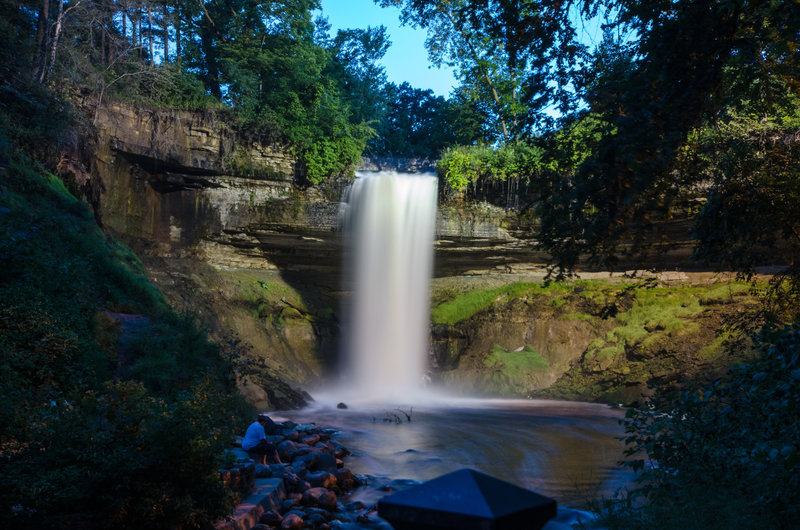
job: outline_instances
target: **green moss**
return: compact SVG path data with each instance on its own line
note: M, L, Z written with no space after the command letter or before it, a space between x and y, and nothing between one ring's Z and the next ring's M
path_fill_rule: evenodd
M550 306L554 308L558 308L562 306L566 303L566 300L562 298L552 298L550 302Z
M510 284L497 288L472 291L465 293L457 294L450 292L437 298L449 298L433 306L432 313L432 321L437 324L453 324L466 319L489 307L494 303L506 302L524 296L536 294L551 296L551 305L555 308L561 307L566 301L560 296L573 290L571 285L563 282L553 282L547 285L535 283L520 282Z
M548 362L529 345L525 345L521 351L509 351L499 345L495 345L489 354L484 360L484 365L493 371L491 378L493 389L500 392L523 393L539 385L550 367Z
M484 364L488 367L492 367L503 366L507 369L515 372L522 371L530 371L550 368L548 362L543 358L529 345L525 345L521 351L508 351L499 345L495 345L489 355L484 360Z
M590 314L579 312L573 313L567 313L560 316L559 318L563 320L571 320L586 321L590 321L595 320L596 317Z
M453 299L439 304L432 309L432 321L437 324L453 324L470 317L489 306L494 302L502 299L509 300L543 289L539 284L529 283L514 283L499 288L473 291L458 295Z

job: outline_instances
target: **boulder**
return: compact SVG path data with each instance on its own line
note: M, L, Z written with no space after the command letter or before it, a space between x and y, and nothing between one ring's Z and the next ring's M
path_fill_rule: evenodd
M269 467L273 477L284 478L292 471L287 470L287 466L284 464L270 464Z
M337 498L335 493L325 488L319 487L311 488L303 494L303 504L307 506L318 506L327 510L336 511L337 503Z
M276 448L281 459L286 461L290 461L292 455L297 449L297 444L289 440L285 440L279 443Z
M308 481L312 487L322 487L328 489L330 489L336 486L338 481L336 476L326 471L317 471L319 472L310 473L307 477Z
M311 471L317 471L321 470L328 471L332 471L336 470L338 466L336 457L332 454L323 452L319 452L316 454L316 458L313 464L310 468Z
M280 526L283 519L281 515L273 510L270 510L261 515L258 523L273 526Z
M288 513L283 519L281 525L281 530L301 530L304 526L304 521L300 516L295 513Z
M260 464L255 464L255 478L271 478L273 475L271 468L268 466Z
M312 435L307 436L300 438L300 442L307 445L312 446L320 442L320 437L317 433Z

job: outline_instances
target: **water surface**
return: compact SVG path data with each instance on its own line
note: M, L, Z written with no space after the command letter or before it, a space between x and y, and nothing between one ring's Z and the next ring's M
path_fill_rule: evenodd
M425 481L464 467L473 468L554 498L563 506L581 506L588 500L610 496L633 480L631 473L617 465L623 456L622 429L618 422L623 413L603 405L571 402L507 400L453 400L433 406L402 407L402 411L411 413L411 422L406 421L404 413L389 407L363 406L342 410L323 404L298 411L280 412L279 416L301 423L311 423L341 429L335 438L354 453L346 459L346 466L357 474L374 476L380 479L407 479ZM394 423L397 416L403 423Z

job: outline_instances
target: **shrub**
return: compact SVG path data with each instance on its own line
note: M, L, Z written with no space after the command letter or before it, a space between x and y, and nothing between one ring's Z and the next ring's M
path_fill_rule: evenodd
M675 392L662 390L649 402L628 412L624 421L629 460L624 464L639 472L639 486L628 493L626 498L606 502L603 510L604 524L614 528L787 528L795 526L800 517L800 433L798 399L800 392L800 329L796 326L785 331L782 336L758 361L733 368L725 379Z
M101 233L86 205L69 194L60 181L15 152L0 182L0 422L0 478L0 528L60 527L190 528L215 519L229 512L232 500L217 478L223 444L239 427L245 408L234 387L232 368L220 351L190 319L172 314L131 251ZM151 324L127 345L127 356L119 354L118 328L105 311L137 312Z

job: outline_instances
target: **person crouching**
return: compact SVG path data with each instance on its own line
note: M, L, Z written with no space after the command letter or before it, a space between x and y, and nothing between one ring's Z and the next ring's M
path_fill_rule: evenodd
M268 429L272 433L275 428L275 423L265 414L259 414L256 420L248 428L242 442L242 447L253 459L262 464L271 463L281 463L278 453L274 445L267 441L265 429Z

